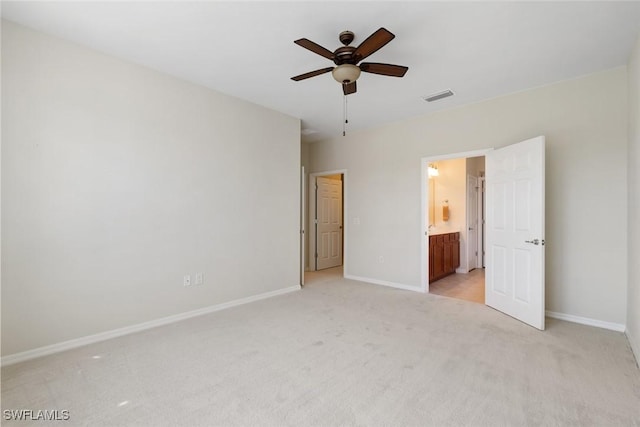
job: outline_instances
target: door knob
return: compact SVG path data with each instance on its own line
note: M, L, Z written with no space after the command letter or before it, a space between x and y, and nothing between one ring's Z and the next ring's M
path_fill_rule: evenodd
M525 243L530 243L535 245L539 245L540 242L539 239L535 239L531 240L526 240Z

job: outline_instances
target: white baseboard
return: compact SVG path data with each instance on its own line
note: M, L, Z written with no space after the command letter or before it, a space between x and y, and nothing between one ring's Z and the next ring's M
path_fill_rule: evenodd
M546 311L546 316L548 317L586 325L592 326L615 331L620 332L625 332L626 326L623 324L608 322L595 319L587 318L568 314L555 312L551 311Z
M636 362L636 365L640 366L640 343L635 342L632 336L630 335L628 330L625 330L625 335L626 337Z
M5 366L64 351L90 344L138 332L187 319L211 313L256 301L300 290L300 285L290 287L264 293L231 301L187 312L113 330L66 341L26 351L5 356L1 358L0 366Z
M391 282L375 279L345 274L344 278L373 284L391 287L399 289L412 291L424 293L425 291L420 287L413 286Z

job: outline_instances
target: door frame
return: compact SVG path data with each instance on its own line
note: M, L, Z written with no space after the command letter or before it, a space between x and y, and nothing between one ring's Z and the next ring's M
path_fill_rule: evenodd
M425 157L421 158L421 241L421 292L429 293L429 285L428 281L429 275L428 269L429 265L428 261L429 257L428 238L429 223L428 212L429 191L428 180L428 164L434 162L459 158L466 158L484 156L489 152L493 151L495 148L487 148L478 150Z
M308 261L308 265L309 271L316 271L315 252L316 254L316 223L315 225L316 203L317 199L315 186L317 181L317 177L340 174L342 175L342 199L343 217L342 240L342 259L343 275L347 275L348 250L347 252L348 242L347 234L348 224L348 202L347 179L347 169L334 170L310 173L308 182L309 220L309 229L311 230L308 234L309 248L308 252L309 256Z
M466 240L467 244L465 248L467 252L465 269L468 274L472 269L470 264L474 265L473 269L478 268L478 250L480 214L477 210L478 208L478 199L480 195L479 188L479 177L470 174L466 174L466 219L465 223L467 234ZM472 177L476 182L476 199L475 203L476 215L476 223L475 227L476 237L475 248L471 248L471 243L469 235L470 227L470 221L469 198L470 192L469 182ZM475 255L471 256L472 249Z
M483 176L478 177L479 194L478 201L478 222L479 220L478 229L478 257L477 261L480 266L479 268L485 268L485 247L484 245L485 235L485 179L484 174Z
M307 240L306 235L306 227L305 223L306 217L306 199L305 195L306 189L306 181L305 166L301 166L300 191L300 279L300 286L304 286L304 281L306 258L306 244Z

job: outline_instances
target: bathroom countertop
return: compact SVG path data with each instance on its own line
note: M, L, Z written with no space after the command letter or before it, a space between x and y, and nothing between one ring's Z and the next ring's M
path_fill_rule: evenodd
M459 230L455 229L449 229L447 230L435 230L428 233L429 236L433 236L447 234L459 232Z

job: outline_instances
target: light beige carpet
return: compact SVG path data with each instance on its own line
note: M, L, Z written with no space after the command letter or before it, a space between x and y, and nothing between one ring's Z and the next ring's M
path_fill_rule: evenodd
M521 426L640 426L640 374L623 334L550 319L543 333L480 304L344 280L321 272L301 291L8 367L2 369L2 409L69 409L70 422L57 421L51 425L131 426L283 426ZM2 425L26 425L4 421Z

